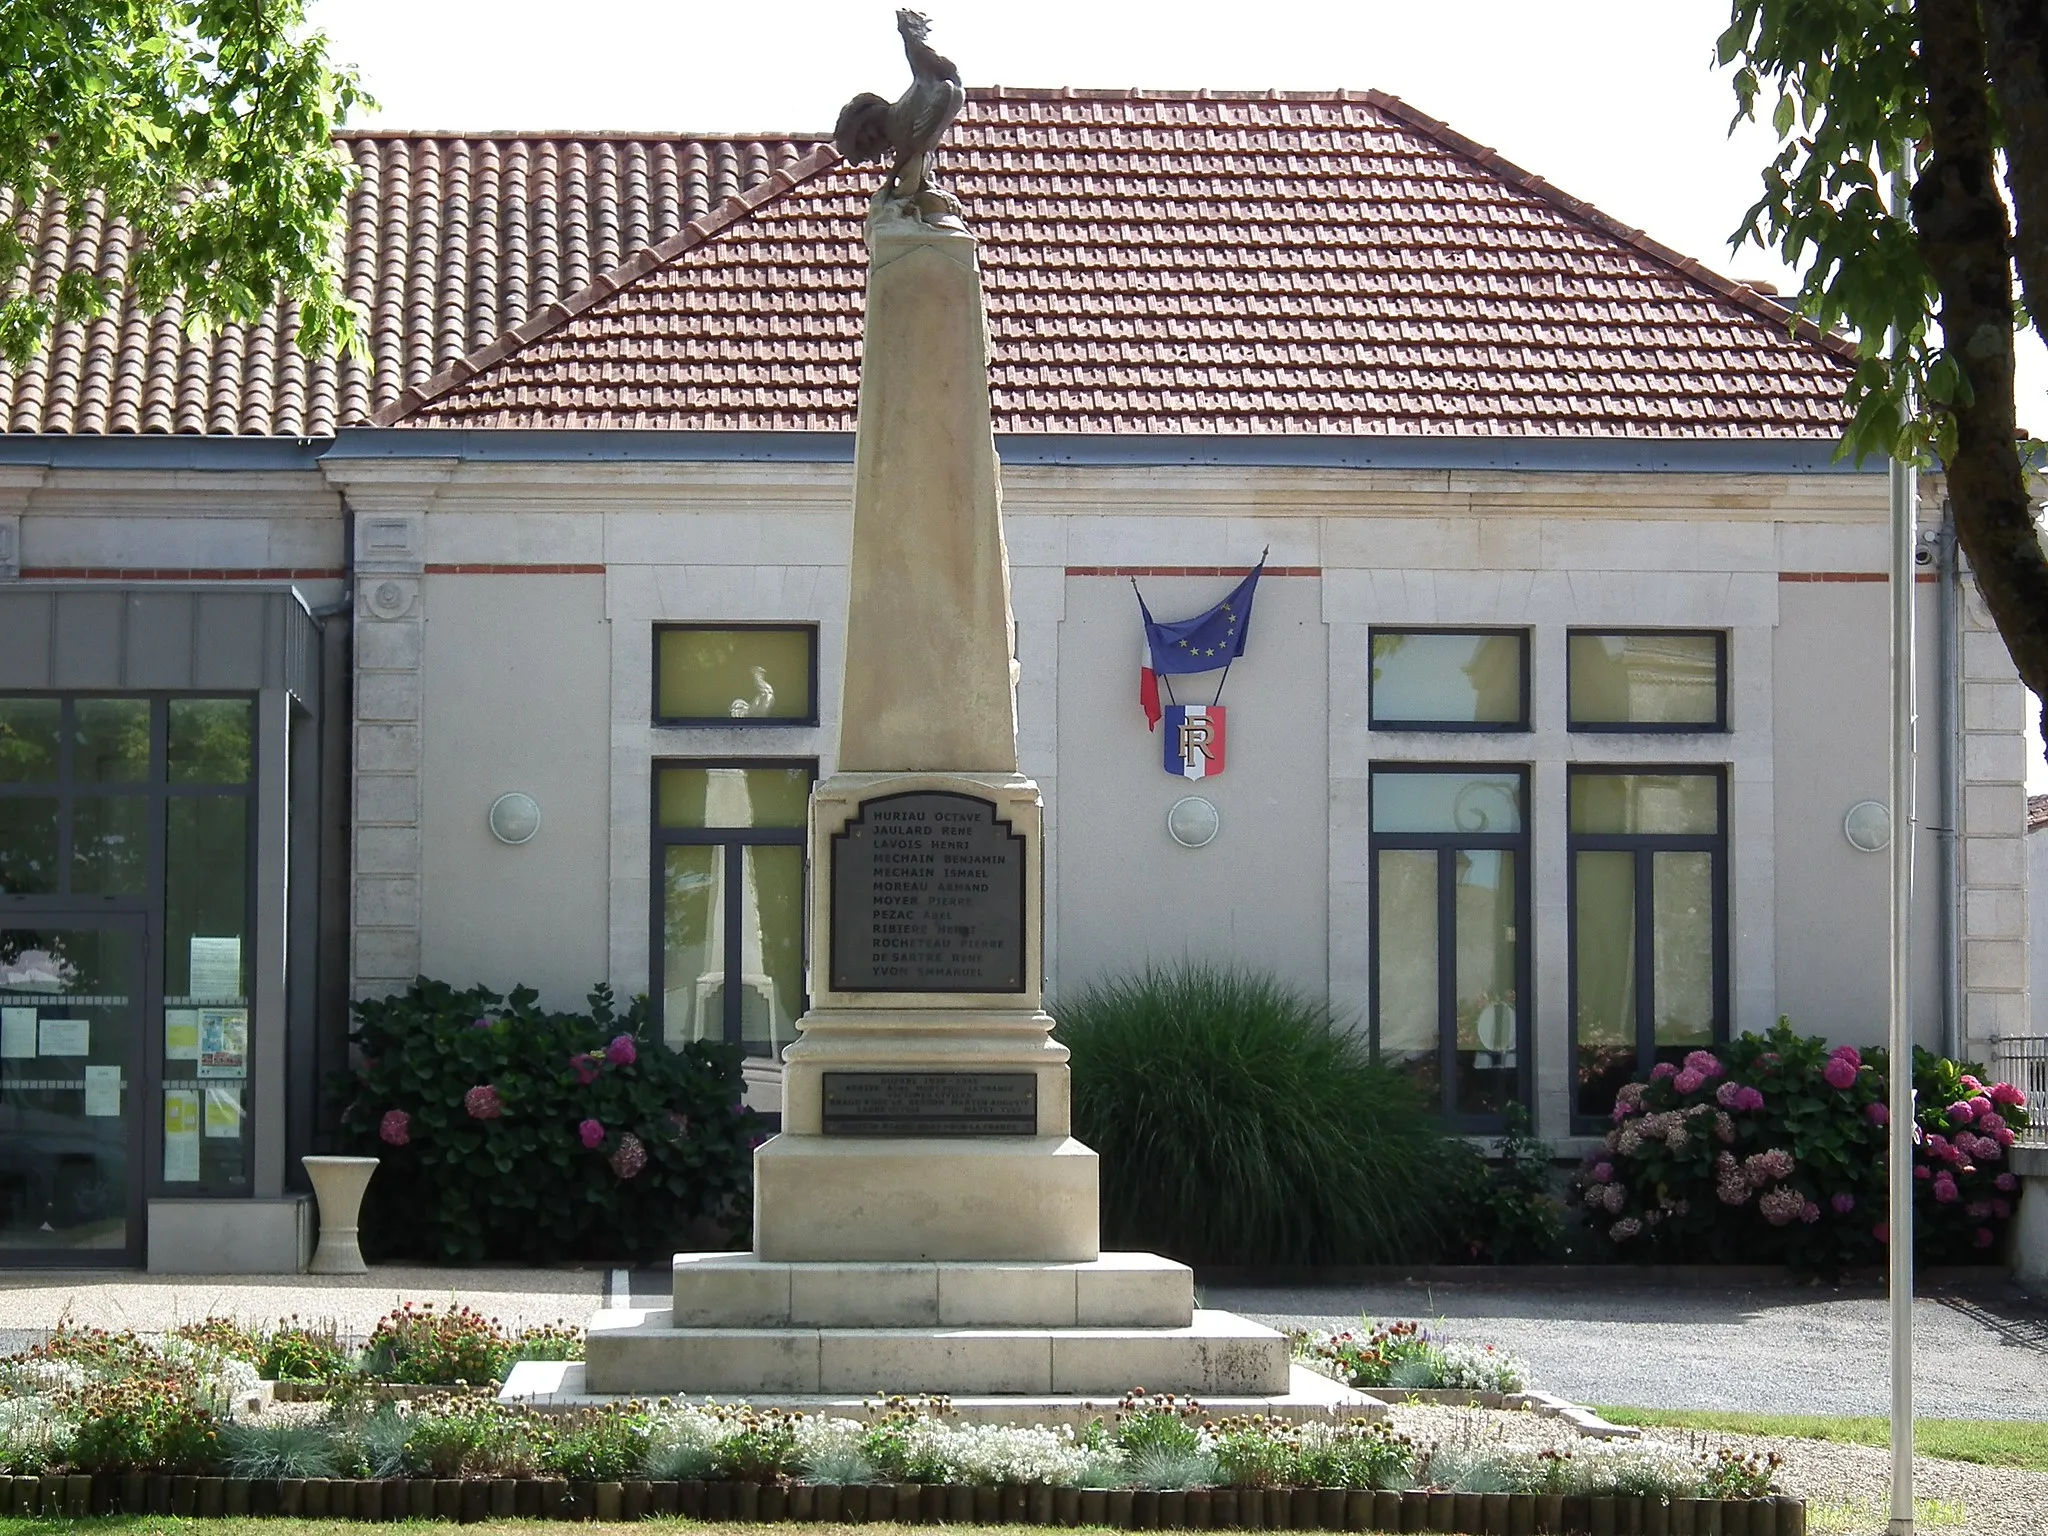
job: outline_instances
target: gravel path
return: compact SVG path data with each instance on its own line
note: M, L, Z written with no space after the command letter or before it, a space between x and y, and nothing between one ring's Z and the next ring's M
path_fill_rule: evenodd
M1348 1328L1361 1318L1443 1320L1452 1337L1494 1344L1528 1361L1532 1385L1579 1402L1759 1412L1884 1415L1889 1405L1887 1305L1881 1293L1804 1286L1704 1289L1602 1288L1596 1280L1576 1289L1421 1284L1304 1290L1204 1289L1203 1305L1236 1311L1275 1327ZM1917 1413L1924 1418L2048 1419L2048 1310L2001 1286L1924 1295L1914 1308Z
M1681 1430L1647 1429L1644 1436L1712 1453L1725 1445L1745 1452L1776 1453L1781 1459L1777 1486L1808 1500L1811 1536L1883 1536L1889 1497L1889 1452L1878 1448L1776 1437L1689 1433ZM1920 1457L1915 1461L1915 1490L1921 1530L1963 1532L1970 1536L2048 1536L2048 1475ZM1497 1439L1521 1445L1569 1448L1579 1437L1566 1423L1528 1413L1395 1405L1392 1426L1418 1443L1456 1444Z

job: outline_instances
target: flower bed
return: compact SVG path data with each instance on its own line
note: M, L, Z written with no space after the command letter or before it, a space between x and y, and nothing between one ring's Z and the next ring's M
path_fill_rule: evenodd
M951 1423L944 1400L872 1403L864 1420L754 1410L743 1405L639 1404L556 1416L457 1392L393 1404L344 1393L316 1411L251 1410L252 1365L222 1347L229 1331L210 1323L154 1346L129 1336L71 1332L0 1364L0 1512L70 1518L93 1514L280 1515L368 1520L517 1518L626 1519L675 1514L722 1521L930 1520L1111 1526L1597 1532L1803 1531L1803 1507L1773 1496L1772 1465L1751 1458L1689 1454L1671 1446L1591 1443L1564 1448L1419 1444L1373 1421L1297 1423L1263 1417L1209 1418L1196 1402L1134 1394L1082 1430Z
M1294 1358L1312 1369L1359 1389L1392 1388L1410 1390L1449 1389L1497 1395L1521 1392L1528 1382L1524 1363L1490 1346L1447 1340L1430 1328L1410 1321L1376 1325L1366 1318L1359 1328L1335 1332L1303 1331L1290 1334Z
M1586 1160L1578 1197L1608 1253L1640 1261L1782 1263L1823 1274L1882 1262L1888 1239L1886 1176L1889 1116L1886 1055L1796 1035L1782 1019L1774 1030L1658 1065L1647 1080L1622 1087L1602 1150ZM2019 1197L2019 1181L2008 1166L2007 1151L2029 1124L2026 1093L2011 1084L1988 1082L1974 1068L1916 1049L1914 1250L1921 1263L1955 1264L1992 1259Z

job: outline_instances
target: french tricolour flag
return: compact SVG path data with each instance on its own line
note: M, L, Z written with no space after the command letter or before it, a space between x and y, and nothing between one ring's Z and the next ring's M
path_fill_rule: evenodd
M1139 695L1140 703L1148 722L1148 730L1156 729L1162 717L1157 676L1154 670L1149 637L1141 630L1140 642L1141 666Z

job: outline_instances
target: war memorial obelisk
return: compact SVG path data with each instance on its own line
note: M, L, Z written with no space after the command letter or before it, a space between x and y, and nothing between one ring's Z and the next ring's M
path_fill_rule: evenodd
M1190 1271L1157 1255L1100 1253L1097 1155L1071 1136L1068 1058L1042 1005L1042 799L1017 760L1012 622L977 249L955 201L931 182L925 159L963 101L956 71L925 44L922 17L898 13L916 81L898 103L858 97L842 117L837 141L850 160L895 157L867 224L869 263L856 447L853 550L838 770L816 787L810 806L809 1007L785 1062L783 1131L756 1151L754 1251L676 1256L671 1310L601 1312L589 1331L585 1382L590 1393L705 1393L781 1399L894 1391L1049 1398L1114 1395L1136 1385L1219 1397L1282 1397L1291 1385L1285 1338L1230 1314L1195 1311Z

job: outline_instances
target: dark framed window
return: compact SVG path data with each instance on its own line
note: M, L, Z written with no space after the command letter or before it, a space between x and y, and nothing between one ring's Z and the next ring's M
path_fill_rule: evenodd
M1644 733L1717 732L1727 731L1727 635L1720 631L1657 629L1570 630L1567 636L1568 727L1571 731Z
M1631 767L1571 769L1568 814L1573 1114L1582 1129L1605 1127L1620 1086L1664 1061L1679 1062L1687 1053L1725 1041L1729 1032L1726 773L1718 767Z
M653 722L666 726L815 726L818 722L818 627L814 624L720 624L678 623L654 625Z
M1530 1102L1531 1066L1529 838L1526 815L1528 772L1523 766L1376 765L1371 769L1370 906L1373 937L1371 1028L1374 1059L1413 1075L1450 1124L1474 1132L1501 1128L1509 1105Z
M664 759L653 764L651 984L657 1027L672 1048L697 1039L740 1044L749 1055L776 1056L794 1037L794 1023L804 1010L806 830L809 793L818 773L816 759Z
M1527 629L1400 627L1373 627L1370 631L1369 725L1375 729L1443 731L1526 731L1530 725L1529 636Z
M0 981L22 960L26 934L78 932L101 916L139 919L137 937L149 964L133 967L134 995L110 1000L104 1031L124 1036L111 1058L99 1050L100 1023L86 1020L91 1067L118 1062L124 1074L118 1112L136 1131L135 1167L153 1194L240 1196L250 1194L252 1042L249 987L254 929L257 702L253 695L0 695L0 916L16 936L1 947ZM98 1121L115 1115L103 1076L95 1093L87 1077L84 1115ZM60 945L32 961L60 977L68 963ZM49 1012L17 997L10 1000L18 1037L30 1012ZM28 1059L0 1052L0 1074ZM10 1051L29 1049L21 1036Z

